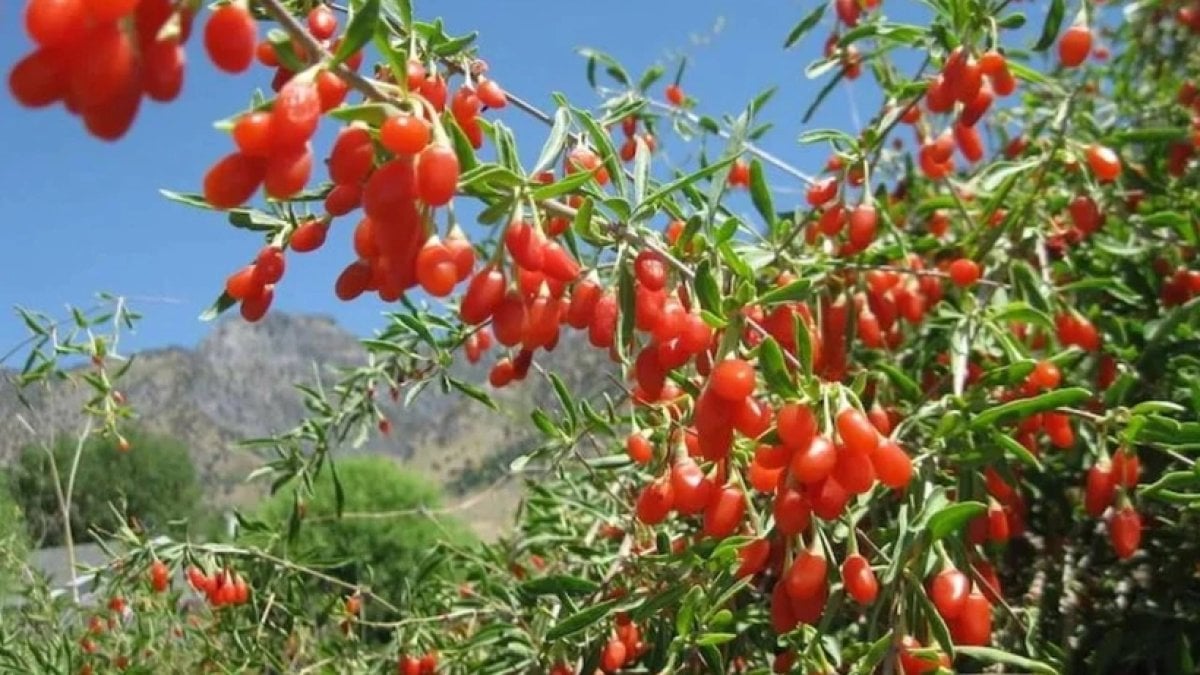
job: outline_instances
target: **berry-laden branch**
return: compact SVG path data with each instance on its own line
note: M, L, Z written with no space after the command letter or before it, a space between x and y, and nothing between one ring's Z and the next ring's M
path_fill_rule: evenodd
M977 3L930 3L928 27L895 23L871 1L833 0L806 13L785 41L791 46L835 12L835 29L806 75L827 78L805 119L839 86L870 73L885 101L866 130L814 130L802 139L835 150L815 178L753 142L693 173L655 163L655 121L670 118L736 141L740 124L714 126L688 106L682 61L660 98L647 90L667 73L658 65L635 78L607 54L588 52L588 75L604 116L556 102L554 115L502 90L466 38L446 35L441 21L394 25L412 6L394 2L373 27L375 0L357 3L343 39L389 38L374 76L358 75L362 52L332 66L338 19L321 1L236 0L214 4L204 26L206 51L219 69L244 73L254 60L276 69L275 98L230 121L234 150L206 174L202 197L173 193L176 200L229 212L232 223L268 234L269 245L229 278L212 315L236 305L250 322L265 315L289 256L319 249L334 222L357 213L352 257L333 288L347 302L369 292L400 308L365 346L369 358L326 392L324 383L303 390L310 416L289 432L254 442L279 454L255 475L307 485L354 432L392 430L379 391L406 405L431 382L491 405L531 370L546 375L556 404L536 400L537 445L511 467L543 459L510 537L476 548L444 541L421 565L453 560L451 579L414 572L410 589L366 589L272 549L197 544L147 545L129 530L130 553L103 583L133 597L145 572L155 595L136 597L137 630L63 637L64 671L120 665L126 653L149 659L160 646L126 636L173 635L171 649L198 639L205 669L397 669L406 675L454 672L779 672L985 670L991 661L1033 672L1118 669L1160 662L1139 644L1117 650L1127 662L1110 664L1080 648L1140 626L1108 609L1179 606L1199 552L1181 529L1200 492L1187 449L1200 441L1191 384L1200 271L1190 242L1200 93L1188 76L1200 12L1112 14L1088 5L1068 29L1063 2L1049 8L1033 51L1057 50L1041 74L1008 31L1026 18ZM14 69L9 88L29 108L61 102L101 139L121 136L142 96L165 101L177 94L192 2L30 0L25 24L37 48ZM1006 588L1053 550L1089 551L1080 584L1096 590L1062 630L1046 612L1030 626L1032 599ZM620 365L582 374L621 392L573 393L546 352L576 350L585 341ZM479 116L509 104L551 128L532 179L510 128ZM327 115L343 122L326 163L332 188L308 193L316 128ZM171 566L188 565L189 584L203 592L212 610L179 622L169 593ZM797 220L779 217L787 191L771 189L764 174L778 170L807 184ZM477 199L494 236L477 248L455 221L465 199ZM740 187L769 230L748 227L726 198ZM477 363L498 344L485 389L455 359ZM372 512L366 507L341 516L348 524L431 511ZM291 44L258 40L263 14L281 27ZM288 533L313 523L298 492ZM111 395L110 370L99 364L86 381ZM892 62L901 49L923 60L912 76ZM1109 63L1092 30L1125 52ZM624 88L595 87L595 69L608 71ZM116 405L107 399L87 410L108 420ZM903 124L917 136L911 149L893 134ZM1193 631L1184 610L1175 644ZM271 212L244 207L264 193ZM482 501L490 488L442 512ZM1140 583L1123 583L1133 558ZM669 215L661 234L646 218ZM25 670L55 669L32 656ZM343 105L353 89L368 105Z

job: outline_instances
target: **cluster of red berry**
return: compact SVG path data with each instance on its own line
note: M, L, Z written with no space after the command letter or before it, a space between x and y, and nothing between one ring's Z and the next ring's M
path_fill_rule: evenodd
M171 0L32 0L25 5L24 28L37 47L15 65L9 76L9 87L16 101L28 107L39 108L62 102L69 112L82 118L86 129L98 139L119 140L131 127L144 96L159 103L173 101L183 88L185 57L183 46L190 34L191 13Z
M238 573L226 568L211 573L206 573L198 567L194 566L188 568L186 573L189 583L194 590L203 595L213 608L245 604L249 599L251 591L245 579Z
M438 660L438 656L437 652L430 651L420 656L408 655L403 655L398 659L396 670L397 675L432 675L437 672Z

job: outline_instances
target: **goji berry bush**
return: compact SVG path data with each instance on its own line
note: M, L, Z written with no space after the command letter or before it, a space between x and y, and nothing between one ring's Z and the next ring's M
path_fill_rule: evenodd
M17 669L513 673L678 672L1195 672L1200 650L1200 475L1193 459L1200 448L1200 190L1195 153L1200 143L1200 5L1192 0L1088 1L928 0L929 25L895 23L880 0L816 1L779 40L785 49L833 26L807 76L818 83L803 122L848 80L869 81L884 102L859 132L799 127L801 144L828 147L826 164L798 169L763 148L788 145L758 119L771 93L722 118L688 94L682 66L669 83L661 66L634 77L610 54L586 51L586 76L602 102L588 107L556 95L547 111L506 90L466 35L418 18L408 0L353 0L347 8L309 0L236 0L202 8L197 0L28 0L24 17L32 51L10 70L10 93L25 107L66 106L98 139L118 140L134 123L141 100L172 101L183 84L186 48L233 74L256 68L271 90L218 126L231 137L193 192L166 195L247 230L247 265L229 273L207 318L236 307L246 322L266 315L292 255L317 254L328 236L352 238L355 256L329 286L346 303L370 293L396 306L366 347L371 359L333 387L304 390L312 417L278 436L252 441L278 455L257 473L281 487L335 472L339 454L375 430L389 431L375 394L412 398L431 385L493 406L490 388L544 387L558 403L531 416L543 439L507 467L532 476L514 530L495 545L434 548L402 588L376 594L369 577L347 580L288 559L286 548L150 539L130 530L99 577L109 606L92 609L31 597L0 650ZM536 365L553 349L601 350L612 359L612 385L582 396ZM520 140L490 112L508 106L546 123L544 137ZM702 146L685 167L660 162L659 143ZM450 367L458 359L491 364L486 383L468 381ZM301 491L280 545L306 525ZM320 126L338 128L330 148L312 142ZM522 163L518 148L541 148L532 164Z

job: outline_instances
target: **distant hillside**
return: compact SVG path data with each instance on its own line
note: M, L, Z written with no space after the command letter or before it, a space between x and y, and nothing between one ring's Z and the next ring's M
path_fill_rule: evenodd
M294 426L305 412L293 383L313 383L318 374L326 384L337 381L337 369L363 362L364 353L356 338L329 318L273 313L256 325L233 319L221 321L194 350L175 348L138 353L121 387L146 430L173 436L188 444L210 501L215 505L242 505L256 501L264 487L244 483L244 477L262 462L253 452L236 447L239 440L262 436ZM459 394L444 395L435 387L428 387L408 409L387 411L394 427L388 437L373 436L363 450L390 455L444 484L448 502L459 502L486 485L506 461L537 440L528 416L534 404L553 405L552 388L531 373L528 382L493 393L502 410L498 414ZM0 389L0 461L6 462L23 446L35 440L13 414L22 412L44 441L55 433L72 433L79 421L78 410L86 392L63 384L26 391L34 409L23 407L11 390ZM551 355L539 355L539 362L559 373L573 391L584 394L603 388L612 365L601 351L575 347L573 337ZM515 489L493 492L460 514L485 536L505 527L516 501ZM487 363L472 367L463 364L455 375L486 387Z

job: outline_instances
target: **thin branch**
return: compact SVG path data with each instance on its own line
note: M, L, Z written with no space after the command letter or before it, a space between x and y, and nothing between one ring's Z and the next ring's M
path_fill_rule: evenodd
M761 147L748 140L742 144L745 151L767 163L809 185L815 183L815 178L765 150ZM683 117L693 124L700 124L700 117L675 106L648 98L644 98L648 105ZM729 139L730 134L722 129L718 129L717 134L720 138Z

